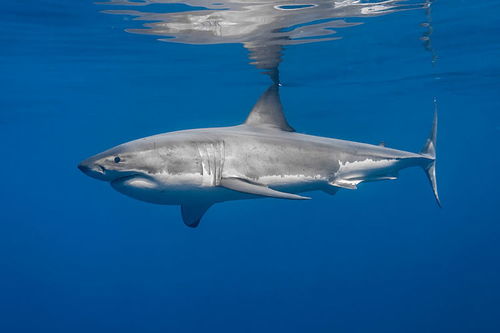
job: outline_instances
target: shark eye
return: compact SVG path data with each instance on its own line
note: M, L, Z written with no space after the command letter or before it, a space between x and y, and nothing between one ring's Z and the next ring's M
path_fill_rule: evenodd
M119 163L121 160L121 158L117 156L114 158L114 162L117 163Z

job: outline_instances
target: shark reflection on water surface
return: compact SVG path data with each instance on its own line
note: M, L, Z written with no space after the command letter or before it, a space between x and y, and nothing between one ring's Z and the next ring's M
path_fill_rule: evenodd
M355 18L367 18L407 10L424 8L425 4L420 1L408 0L369 1L351 0L317 0L313 1L291 0L245 0L201 1L158 0L130 1L112 0L100 4L128 6L143 8L155 4L183 4L190 6L188 10L179 12L163 12L156 7L154 12L125 9L104 10L105 13L135 16L135 20L148 21L142 29L127 29L127 32L163 36L160 41L190 44L207 44L240 43L249 50L252 63L258 68L272 72L276 70L281 60L282 46L326 41L338 39L335 29L353 27L363 22L347 22L346 19ZM278 77L272 77L276 81Z
M436 200L439 204L435 172L437 121L436 114L430 135L420 153L412 153L380 146L301 134L294 131L283 114L278 85L273 84L260 98L243 124L229 127L196 129L161 134L125 143L83 161L78 166L83 172L94 178L109 182L114 189L135 199L158 204L171 205L180 205L183 219L186 225L196 228L204 214L213 204L226 201L260 198L276 198L298 200L310 199L297 193L320 190L333 195L341 188L356 190L358 183L396 179L401 169L418 166L424 169L431 183Z

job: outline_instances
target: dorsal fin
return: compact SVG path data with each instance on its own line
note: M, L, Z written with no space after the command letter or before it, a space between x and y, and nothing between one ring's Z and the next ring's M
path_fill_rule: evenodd
M245 124L257 127L272 128L280 130L292 132L295 131L288 123L283 113L283 110L279 94L279 87L276 83L269 87L259 99L246 119Z

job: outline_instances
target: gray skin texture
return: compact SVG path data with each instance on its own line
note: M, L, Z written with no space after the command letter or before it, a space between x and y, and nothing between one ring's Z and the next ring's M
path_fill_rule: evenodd
M314 136L297 133L289 126L283 114L277 86L273 85L260 98L244 124L230 127L185 130L157 135L125 143L83 161L79 166L82 171L93 178L109 182L114 189L135 199L158 204L171 205L181 205L184 222L191 227L197 226L203 214L212 204L225 201L269 197L292 199L309 199L302 196L292 194L318 190L333 194L340 188L356 189L356 185L362 182L395 179L401 169L418 166L434 172L435 150L435 127L421 155L374 145Z

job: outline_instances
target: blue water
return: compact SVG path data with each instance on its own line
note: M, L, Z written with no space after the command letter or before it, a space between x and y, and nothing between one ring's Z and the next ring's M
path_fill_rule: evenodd
M188 128L235 125L241 122L271 80L248 61L247 51L239 44L196 45L159 42L157 36L126 33L125 29L142 27L129 16L101 13L111 7L87 1L44 0L2 3L0 30L0 175L0 332L476 332L500 332L500 211L499 189L500 88L500 1L434 1L431 20L422 9L347 21L365 24L338 29L335 41L286 46L280 67L282 99L290 124L300 132L376 144L381 141L394 148L417 152L425 141L432 122L434 96L438 100L439 116L437 174L444 209L438 209L424 174L418 169L404 170L397 181L364 184L356 191L343 190L333 197L317 191L311 201L301 202L269 199L222 203L211 208L197 230L183 226L178 207L152 205L124 197L106 184L85 176L75 167L80 160L120 143L154 134ZM185 5L153 5L154 10L175 12L190 9ZM420 23L432 21L431 48L420 39L430 31Z

